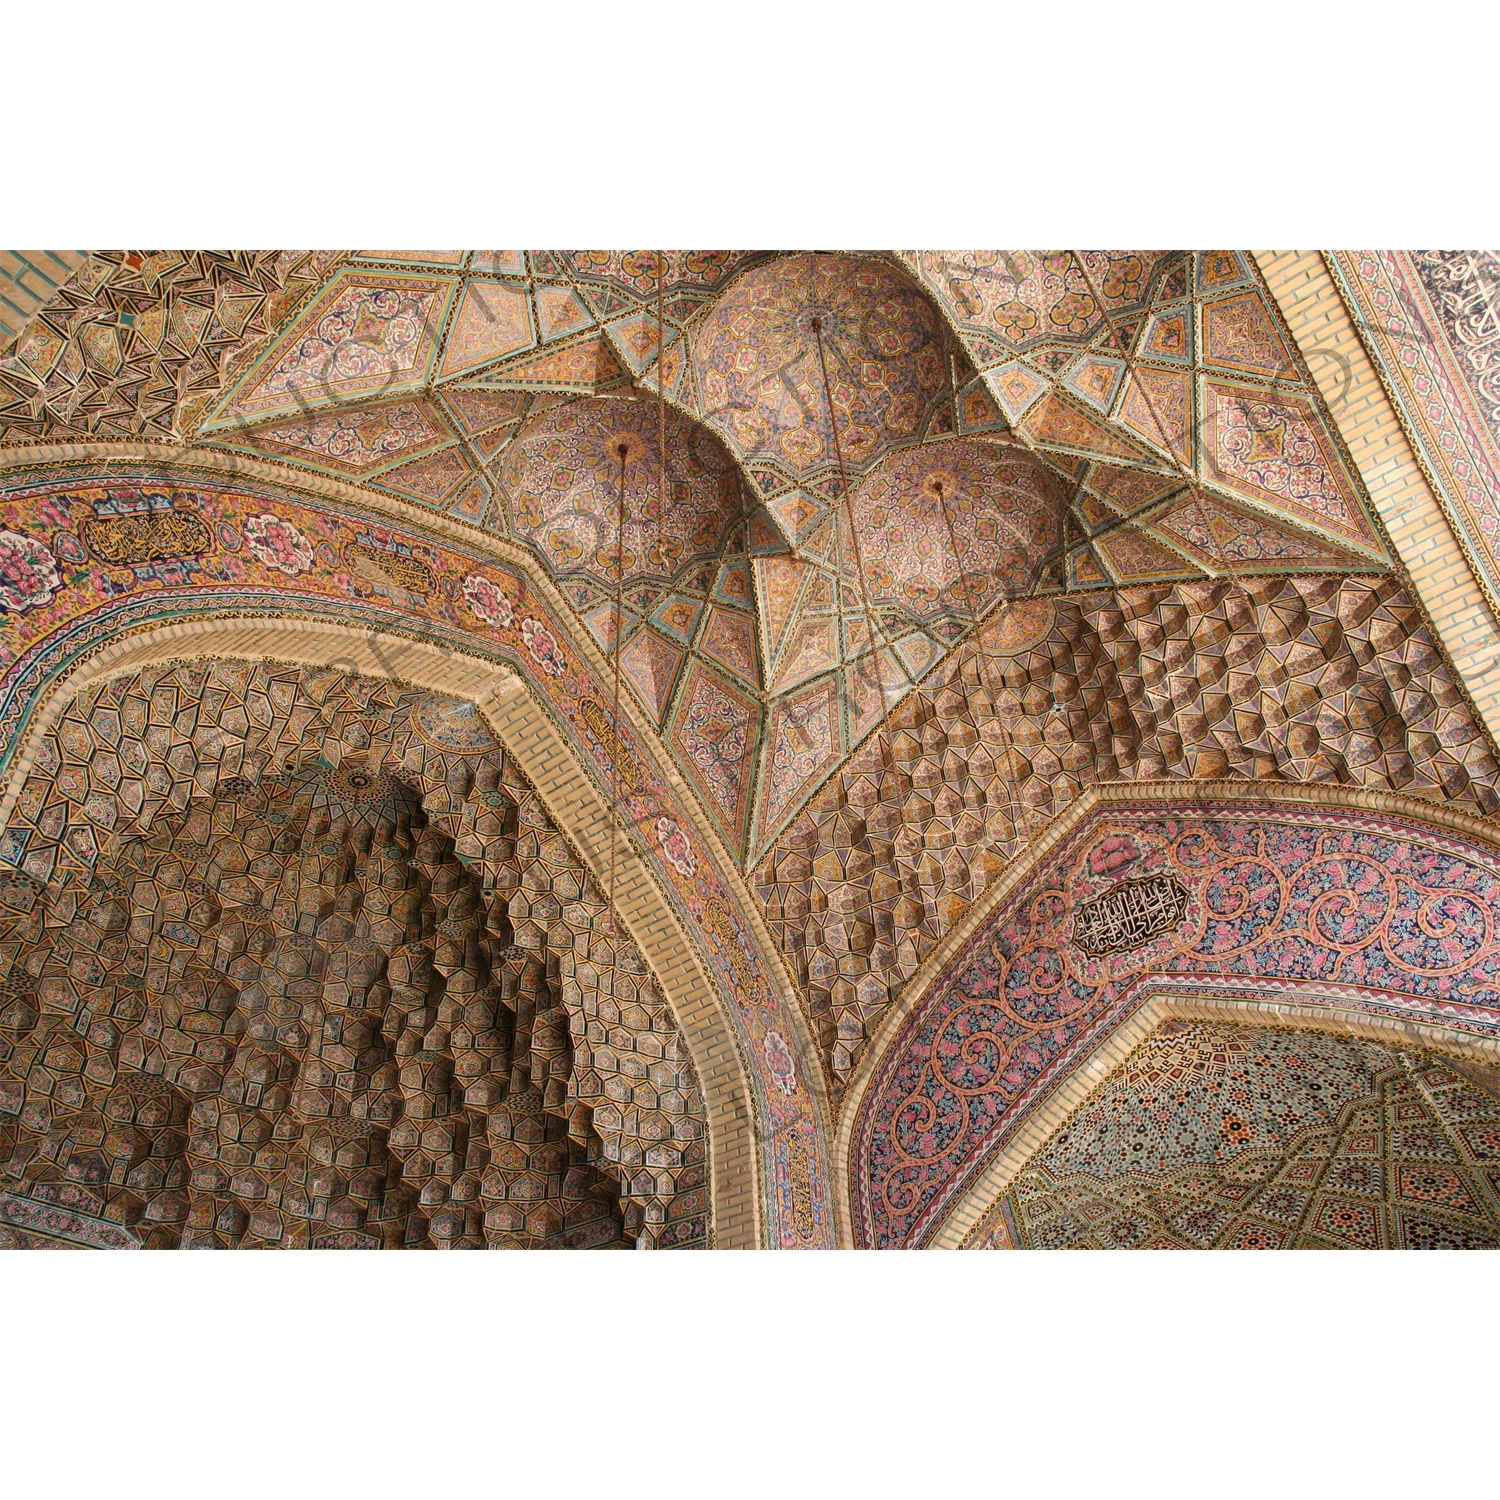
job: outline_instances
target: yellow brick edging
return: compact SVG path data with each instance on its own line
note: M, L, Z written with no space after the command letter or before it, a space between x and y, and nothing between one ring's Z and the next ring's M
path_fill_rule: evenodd
M1315 380L1389 538L1461 686L1494 742L1500 746L1500 624L1360 337L1340 291L1319 251L1255 251L1260 272Z

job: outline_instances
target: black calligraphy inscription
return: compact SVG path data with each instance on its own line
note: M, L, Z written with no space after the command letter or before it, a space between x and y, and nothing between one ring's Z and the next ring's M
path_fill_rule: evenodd
M125 514L96 515L85 520L80 529L85 544L97 558L114 565L141 564L177 558L198 556L210 550L211 540L208 528L199 517L183 509L139 511Z
M1160 875L1119 882L1098 897L1078 907L1074 915L1073 941L1092 957L1136 949L1178 925L1187 906L1187 891L1174 877Z

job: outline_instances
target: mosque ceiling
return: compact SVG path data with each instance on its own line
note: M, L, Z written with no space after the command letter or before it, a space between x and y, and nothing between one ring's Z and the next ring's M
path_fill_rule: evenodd
M949 961L889 1038L855 1108L849 1170L859 1240L870 1245L928 1244L991 1159L1047 1110L1047 1100L1152 996L1213 1009L1267 1006L1327 1031L1355 1022L1392 1041L1415 1023L1458 1043L1500 1035L1500 864L1479 820L1451 832L1412 817L1251 794L1243 798L1103 798L965 933ZM1369 1185L1363 1232L1375 1243L1419 1243L1399 1212L1445 1205L1431 1181L1400 1190L1400 1173L1423 1162L1455 1167L1450 1228L1429 1221L1419 1234L1493 1236L1492 1186L1472 1173L1492 1159L1494 1140L1483 1126L1464 1153L1435 1127L1464 1121L1414 1083L1431 1061L1399 1056L1405 1046L1328 1045L1325 1083L1315 1052L1248 1041L1249 1060L1204 1072L1228 1040L1140 1064L1145 1080L1127 1078L1083 1104L1082 1119L1040 1157L1055 1183L1076 1190L1078 1173L1100 1178L1091 1191L1122 1209L1133 1185L1164 1195L1151 1217L1152 1232L1219 1244L1241 1205L1255 1223L1338 1239L1343 1219L1324 1220L1314 1190L1338 1197L1342 1182L1320 1175L1356 1111L1377 1109L1366 1160L1389 1171ZM1309 1192L1269 1214L1250 1173L1238 1201L1228 1190L1242 1148L1279 1182ZM1189 1195L1211 1206L1198 1222L1179 1217ZM1126 1167L1136 1140L1151 1152ZM1170 1150L1156 1128L1174 1124ZM1254 1083L1257 1099L1237 1097Z
M529 547L606 651L738 854L757 857L836 766L1005 599L1212 577L1383 570L1387 558L1357 481L1249 260L1237 252L464 252L384 250L309 254L96 254L32 318L0 360L0 442L160 436L188 448L254 454L444 512Z
M1421 793L1487 815L1500 810L1500 762L1419 615L1395 581L1327 578L1163 586L1016 605L959 650L886 720L812 797L753 869L773 932L793 964L836 1089L844 1087L897 993L1010 862L1088 788L1107 782L1183 778L1336 785Z
M984 1248L1432 1249L1500 1247L1500 1173L1495 1164L1500 1131L1500 1099L1467 1077L1463 1065L1429 1051L1313 1032L1181 1021L1169 1023L1143 1042L1030 1161L973 1239Z
M113 633L233 610L354 619L516 665L651 843L736 1003L761 1085L782 1242L831 1234L814 1115L852 1109L903 993L950 934L1086 793L1111 782L1264 783L1412 794L1484 817L1500 811L1497 756L1401 574L1324 401L1251 258L1240 252L420 251L80 253L0 334L0 641L6 764L55 679ZM154 905L104 911L100 889L177 890L177 853L207 827L249 850L272 802L303 832L266 885L256 985L306 933L281 919L320 838L356 851L330 895L335 911L368 905L361 815L333 809L328 779L348 756L389 768L377 842L427 829L397 862L434 932L458 899L494 1034L511 1059L548 1047L509 985L606 940L579 864L568 866L541 958L506 970L507 932L536 867L496 874L474 850L481 784L519 818L528 794L471 709L275 669L197 667L82 698L42 740L0 838L25 1038L9 1038L73 1114L32 1129L19 1197L158 1238L255 1239L282 1165L249 1197L232 1186L234 1153L161 1165L184 1217L156 1220L66 1166L100 1151L111 1104L85 1080L122 1068L128 1029L54 982L94 956L173 942ZM610 1153L678 1137L676 1121L611 1125L612 1075L575 1054L553 1081L592 1115L553 1114L546 1069L533 1070L545 1152L591 1204L588 1235L690 1243L703 1239L701 1150L680 1149L670 1190L635 1186ZM1450 510L1470 505L1472 555L1488 558L1485 512L1460 492L1495 441L1475 315L1489 282L1421 258L1337 262L1351 307L1408 271L1447 308L1449 418L1469 420L1462 452L1428 423ZM546 1188L535 1231L483 1187L486 1167L431 1167L455 1242L548 1241L585 1213ZM414 1244L436 1235L419 1186L398 1226L367 1196L350 1209L349 1233ZM410 1027L392 1012L360 1045L378 1051L339 1107L370 1109ZM363 1169L385 1171L383 1192L426 1181L388 1120ZM513 1138L452 1093L477 1159ZM54 1036L118 1036L61 1073L45 1060ZM462 1073L447 1011L416 1046ZM330 1234L292 1192L282 1244ZM467 726L484 745L434 747L421 715ZM647 990L639 957L616 953L606 991ZM193 980L209 998L243 978L205 958ZM223 1079L159 1107L174 1121L235 1074L226 1042ZM288 1070L311 1077L320 1046L307 1020ZM742 887L719 884L697 839L726 850ZM184 880L220 892L205 853ZM1404 1234L1393 1199L1379 1233ZM559 1026L585 1013L565 992Z

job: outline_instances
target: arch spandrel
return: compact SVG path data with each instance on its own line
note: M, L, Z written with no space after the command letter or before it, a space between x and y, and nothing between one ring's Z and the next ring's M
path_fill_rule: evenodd
M38 619L30 647L13 660L6 708L16 762L26 726L72 671L135 632L121 653L157 650L136 637L161 629L160 648L172 656L200 655L209 631L234 621L237 652L267 628L277 631L275 653L301 658L308 628L336 627L357 638L348 661L387 672L398 648L440 689L473 699L505 671L522 678L545 709L538 715L605 808L619 777L636 781L623 787L636 849L652 871L648 878L690 933L698 967L712 975L718 1013L727 1013L750 1096L726 1112L760 1164L737 1189L764 1206L740 1214L745 1236L762 1214L761 1243L828 1244L835 1234L835 1210L825 1184L817 1068L797 1063L805 1045L782 973L727 865L697 821L702 816L651 752L628 707L618 725L610 724L608 674L597 648L578 638L546 580L537 579L509 548L453 544L463 530L426 532L329 498L313 503L288 488L155 464L134 486L116 470L103 488L184 491L221 545L231 529L236 546L212 553L233 558L208 579L200 568L190 589L153 576L147 589L122 588L113 596L104 570L82 567L67 583L64 605ZM66 497L93 510L88 474L35 471L20 486L12 469L11 520ZM354 544L376 553L374 577L335 565Z
M1036 1139L1027 1122L1060 1084L1077 1093L1094 1051L1154 993L1199 1001L1243 1001L1338 1020L1346 1015L1480 1053L1500 1045L1500 856L1487 821L1409 797L1328 787L1277 788L1212 781L1188 795L1166 784L1098 787L1046 832L931 958L891 1012L853 1081L840 1133L840 1169L847 1174L856 1241L874 1245L932 1244L981 1179L1004 1177L1006 1150ZM1123 932L1117 945L1095 942L1101 911Z

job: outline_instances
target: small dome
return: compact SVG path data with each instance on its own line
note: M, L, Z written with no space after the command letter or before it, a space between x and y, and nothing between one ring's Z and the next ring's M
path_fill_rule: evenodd
M925 296L890 266L859 256L809 253L786 256L747 271L729 286L702 324L694 347L706 416L746 461L773 460L799 475L835 465L838 458L831 437L822 363L838 418L838 438L845 466L861 473L892 445L919 440L948 385L948 345L941 319Z
M528 424L506 455L500 475L516 537L531 546L554 574L586 574L609 586L615 582L617 509L623 480L624 517L620 565L623 582L670 581L690 562L717 556L727 528L742 514L741 477L733 459L713 434L672 407L665 408L667 498L662 504L661 413L656 402L593 397L548 410Z
M852 513L867 582L873 599L902 605L921 620L956 609L968 615L982 612L996 597L1023 595L1034 585L1036 574L1058 543L1059 523L1065 501L1047 469L1027 451L1008 444L961 438L888 454L852 495ZM960 564L966 591L958 587Z

